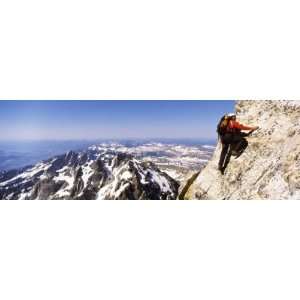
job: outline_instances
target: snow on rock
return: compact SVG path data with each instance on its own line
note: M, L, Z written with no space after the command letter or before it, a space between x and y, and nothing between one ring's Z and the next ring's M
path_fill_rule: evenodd
M46 164L42 162L43 163L39 163L33 167L30 168L24 172L21 173L8 180L4 181L0 183L0 186L5 186L11 183L19 181L22 179L23 179L23 184L26 180L30 180L32 177L40 175L41 176L45 170L46 171L49 167L50 166Z
M75 180L73 172L66 166L60 170L56 171L58 172L58 176L54 177L53 180L55 182L64 182L63 188L59 189L55 194L55 196L60 198L63 197L68 196L73 186Z
M113 169L110 177L111 179L109 183L101 188L100 189L97 195L97 199L153 199L151 200L158 199L165 200L172 199L176 199L179 185L177 182L165 173L160 171L154 164L150 163L141 162L135 159L124 160L120 163L118 158L116 156L113 163L114 165L118 164L118 167Z
M82 179L84 183L84 186L88 186L87 185L89 179L92 175L94 171L93 170L91 166L91 165L93 162L92 160L90 161L83 166L82 171L83 172L82 175Z
M300 199L300 101L237 101L236 106L237 119L243 124L252 125L256 125L261 128L248 138L249 146L242 155L236 160L233 156L223 176L217 169L220 155L221 147L219 142L212 158L184 195L184 199Z
M121 199L159 199L163 200L176 199L178 190L179 184L167 174L161 171L152 163L147 163L134 158L133 156L125 153L116 152L106 149L104 151L98 147L90 147L88 150L80 152L69 152L38 164L32 167L28 167L20 170L5 172L0 175L0 199Z

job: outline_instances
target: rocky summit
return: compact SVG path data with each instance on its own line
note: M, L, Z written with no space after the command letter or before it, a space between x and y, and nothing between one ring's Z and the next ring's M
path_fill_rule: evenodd
M120 153L113 151L100 151L95 147L91 147L85 151L78 152L71 151L63 155L60 155L39 163L35 165L16 170L0 173L0 199L76 199L133 199L146 199L153 200L157 199L164 200L176 199L178 191L179 184L167 174L161 171L152 162L143 162L126 153Z
M218 162L221 150L221 144L219 142L211 160L195 179L191 182L187 182L184 195L180 195L184 199L295 199L300 199L300 101L237 101L236 108L237 120L244 124L252 126L256 125L260 127L257 131L247 138L249 143L247 148L243 154L236 159L232 157L226 170L223 176L218 170Z

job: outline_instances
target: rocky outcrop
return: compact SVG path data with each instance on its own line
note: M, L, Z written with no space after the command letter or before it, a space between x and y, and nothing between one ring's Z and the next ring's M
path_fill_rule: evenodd
M187 193L187 192L198 176L199 176L200 172L201 171L197 172L189 173L186 177L187 179L180 185L178 195L178 200L184 200Z
M249 143L248 147L242 155L236 159L233 156L223 176L217 169L221 148L220 142L218 145L212 158L196 179L190 186L184 195L184 199L295 199L300 199L300 101L237 101L236 106L237 119L242 123L250 125L258 125L260 129L247 138Z

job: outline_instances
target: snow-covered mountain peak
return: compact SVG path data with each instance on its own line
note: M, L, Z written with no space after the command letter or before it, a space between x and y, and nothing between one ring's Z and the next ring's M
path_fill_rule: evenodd
M132 154L129 154L112 150L99 148L101 146L93 146L85 151L78 152L70 151L64 154L23 169L4 172L0 175L0 195L1 199L176 199L179 184L173 179L165 173L161 171L152 163L146 163L134 158Z

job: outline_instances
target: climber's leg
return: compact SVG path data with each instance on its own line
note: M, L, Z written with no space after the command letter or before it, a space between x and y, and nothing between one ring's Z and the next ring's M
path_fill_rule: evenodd
M230 159L232 154L233 146L235 145L230 144L229 149L227 152L224 163L223 168L223 172L224 172L227 166L230 161Z
M237 155L238 155L241 148L244 143L244 141L246 141L244 137L244 133L242 132L241 132L233 135L231 139L231 145L232 155L236 156Z
M239 148L238 147L237 151L240 151L238 152L243 151L247 148L248 145L248 142L245 138L241 138L243 139L241 140Z
M223 168L224 162L227 152L228 152L229 144L225 143L222 143L222 149L219 161L218 168L222 173L222 175L224 171Z
M244 137L241 141L239 146L237 150L236 148L237 155L236 153L236 158L240 157L244 151L245 151L248 146L248 142Z

